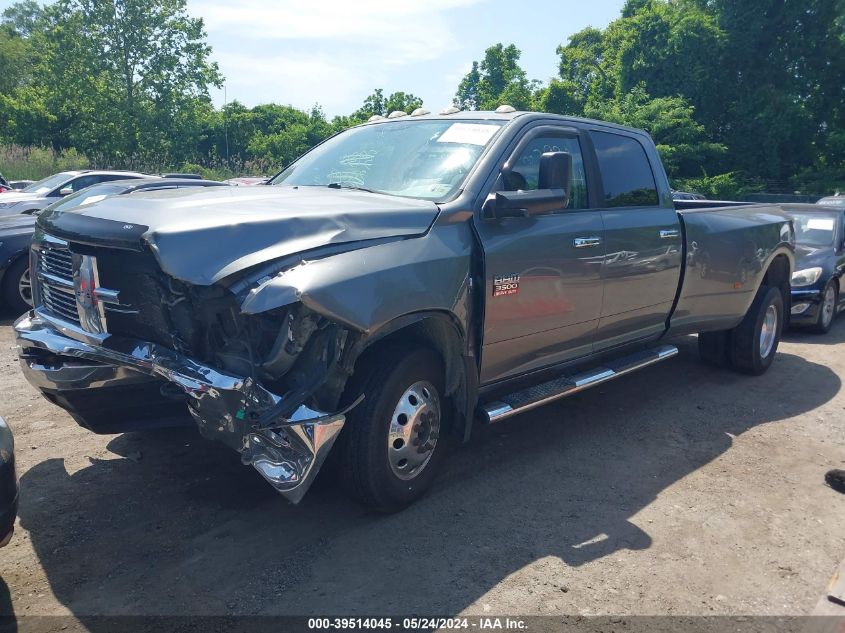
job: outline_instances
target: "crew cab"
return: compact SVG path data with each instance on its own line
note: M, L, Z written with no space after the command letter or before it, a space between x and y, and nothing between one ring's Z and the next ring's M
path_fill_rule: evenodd
M21 365L29 381L91 431L109 433L194 421L204 436L225 441L291 502L300 501L330 450L337 451L344 485L360 500L381 510L395 510L413 501L425 491L445 457L448 438L469 439L473 421L492 423L676 355L673 338L696 333L704 361L758 375L772 364L789 307L794 245L793 225L777 206L688 201L675 204L653 140L644 132L597 121L503 109L492 112L395 113L343 132L321 143L262 187L147 193L113 198L69 212L49 211L39 217L31 255L35 309L15 322Z

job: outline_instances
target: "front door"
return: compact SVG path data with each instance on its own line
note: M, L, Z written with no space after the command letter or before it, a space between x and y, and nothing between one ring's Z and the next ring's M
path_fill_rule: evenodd
M542 125L529 130L516 146L493 190L537 190L540 158L543 153L562 151L572 155L573 178L569 206L553 214L522 218L487 219L477 218L476 223L485 258L485 312L480 381L485 384L590 353L601 310L602 294L601 270L605 252L601 212L589 208L588 185L578 132L562 126Z

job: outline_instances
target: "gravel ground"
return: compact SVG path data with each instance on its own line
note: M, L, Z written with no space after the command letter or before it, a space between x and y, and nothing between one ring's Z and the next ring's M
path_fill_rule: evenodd
M0 554L0 614L71 614L82 620L96 614L401 614L798 615L810 613L845 552L845 498L822 484L826 469L845 466L845 396L841 389L845 363L845 318L825 337L790 333L768 375L754 379L699 365L693 338L683 340L679 357L614 382L478 432L469 444L456 448L429 496L397 516L375 516L345 498L328 476L321 478L299 507L290 506L227 448L201 439L192 429L98 437L78 427L64 412L45 401L22 378L15 356L9 318L0 323L0 410L15 431L22 499L15 538Z

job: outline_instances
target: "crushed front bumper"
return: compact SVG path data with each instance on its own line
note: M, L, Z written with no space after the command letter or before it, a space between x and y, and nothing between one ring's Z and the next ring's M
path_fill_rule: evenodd
M72 390L120 387L143 383L146 376L165 380L187 396L188 409L204 436L223 441L239 451L243 462L252 465L272 486L293 503L297 503L306 493L345 422L345 412L326 414L300 404L286 417L267 418L282 405L282 397L269 391L251 378L231 375L156 344L138 341L107 339L103 345L95 345L68 337L34 310L16 320L14 325L22 369L28 381L44 392L59 393Z
M818 320L818 316L823 296L823 288L805 288L797 289L793 288L791 291L791 308L790 323L797 326L802 325L812 325Z

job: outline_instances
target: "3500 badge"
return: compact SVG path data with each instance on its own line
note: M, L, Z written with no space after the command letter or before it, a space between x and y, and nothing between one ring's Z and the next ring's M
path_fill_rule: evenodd
M508 275L494 276L493 296L495 297L513 295L518 294L519 290L520 274L508 274Z

